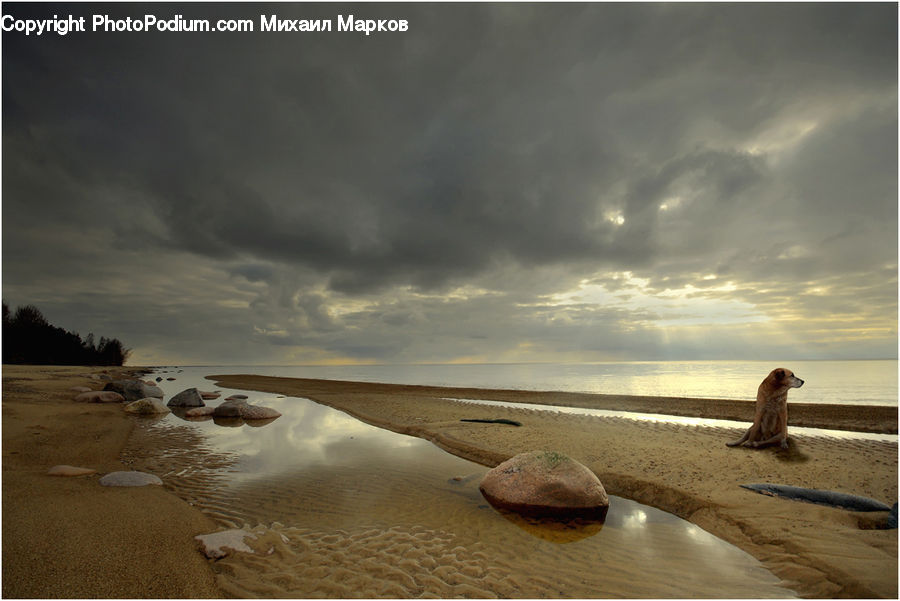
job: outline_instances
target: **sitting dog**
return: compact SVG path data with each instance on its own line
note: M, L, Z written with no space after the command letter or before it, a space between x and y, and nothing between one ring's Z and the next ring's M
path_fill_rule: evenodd
M790 388L798 388L804 384L803 380L798 378L789 370L781 368L773 370L763 381L758 389L754 422L741 439L725 444L730 447L738 446L744 444L753 447L761 447L780 443L781 448L787 448L787 394Z

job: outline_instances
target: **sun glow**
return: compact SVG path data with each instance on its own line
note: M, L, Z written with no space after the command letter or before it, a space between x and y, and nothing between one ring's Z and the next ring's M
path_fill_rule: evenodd
M713 324L738 324L767 321L766 317L749 303L732 298L730 293L738 289L734 282L729 281L716 285L699 287L691 284L659 291L651 289L649 280L637 277L629 272L621 272L591 281L582 280L577 289L552 295L551 304L558 307L577 306L591 308L624 310L636 316L634 320L659 327L683 326ZM698 275L696 280L706 282L717 280L715 275Z

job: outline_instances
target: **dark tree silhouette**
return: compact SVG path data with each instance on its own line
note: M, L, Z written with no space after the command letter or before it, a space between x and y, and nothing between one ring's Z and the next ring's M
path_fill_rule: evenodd
M51 325L35 305L27 305L18 308L13 315L4 301L3 306L3 334L2 357L3 363L18 364L93 365L123 365L131 352L118 340L101 337L99 344L95 346L93 333L89 334L86 341L82 341L79 335Z

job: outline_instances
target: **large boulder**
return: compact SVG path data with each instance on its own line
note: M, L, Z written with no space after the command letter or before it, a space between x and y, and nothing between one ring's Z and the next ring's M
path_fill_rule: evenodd
M159 399L151 397L147 397L130 403L124 407L125 411L131 413L145 415L153 415L169 413L170 409Z
M164 395L163 391L159 387L150 385L140 380L116 380L106 384L104 390L109 391L113 391L123 395L127 402L132 402L149 397L158 398L162 399Z
M242 417L242 412L244 407L248 406L245 400L227 400L215 408L213 415L216 417Z
M271 408L253 405L248 404L246 400L240 399L225 401L214 409L213 416L219 418L241 418L248 421L263 420L271 420L280 417L281 413Z
M245 420L264 420L273 419L281 416L281 413L271 408L253 405L246 405L241 408L241 417Z
M75 396L74 400L77 402L90 402L97 403L118 402L122 402L126 399L120 394L113 391L91 391L81 393Z
M172 397L167 404L170 407L203 407L205 404L197 388L189 388Z
M514 456L488 472L480 484L480 489L485 498L495 507L531 516L562 518L579 518L597 520L605 519L609 504L605 489L595 474L582 464L565 455L549 451L533 451Z

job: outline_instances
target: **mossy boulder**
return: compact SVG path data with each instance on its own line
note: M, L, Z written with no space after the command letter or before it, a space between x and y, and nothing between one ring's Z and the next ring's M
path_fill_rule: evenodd
M594 473L581 463L561 453L540 450L516 455L488 472L480 484L480 489L484 497L496 508L536 517L550 517L563 519L574 518L601 520L605 518L610 503L603 485Z
M189 388L177 394L171 398L167 404L170 407L203 407L205 404L199 391L197 388Z
M124 407L125 411L131 413L143 415L156 415L169 413L170 409L163 403L161 399L151 397L147 397L130 403Z

